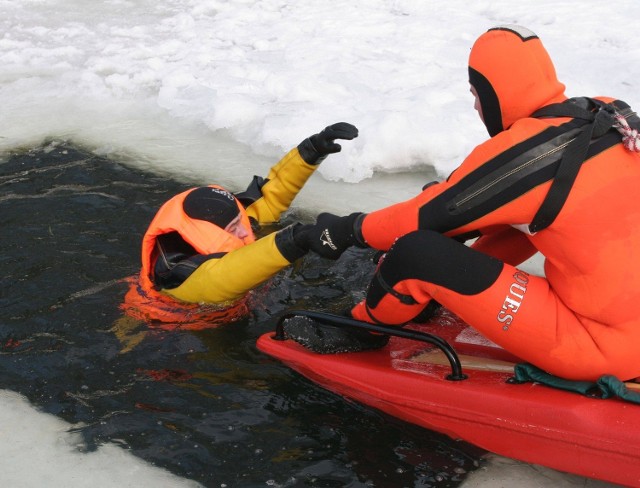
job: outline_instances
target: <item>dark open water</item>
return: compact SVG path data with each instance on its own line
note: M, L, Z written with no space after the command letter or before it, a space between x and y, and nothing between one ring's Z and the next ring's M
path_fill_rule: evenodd
M350 251L335 263L309 256L254 295L252 315L242 320L204 331L164 331L129 321L118 308L128 287L122 280L138 272L140 239L156 208L168 197L185 188L183 184L87 153L66 143L50 143L12 156L0 165L0 311L0 387L21 393L40 409L77 425L90 450L105 442L117 443L144 460L210 487L344 487L456 487L470 471L476 469L483 451L400 421L327 392L255 349L255 339L272 328L275 316L287 309L302 308L341 311L354 300L353 290L362 291L373 268L366 251Z

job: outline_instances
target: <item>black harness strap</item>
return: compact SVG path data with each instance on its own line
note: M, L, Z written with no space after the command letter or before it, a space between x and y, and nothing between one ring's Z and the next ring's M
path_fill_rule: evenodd
M399 300L402 304L407 305L413 305L419 303L410 295L401 294L388 284L382 277L380 273L375 273L374 278L382 288L386 292L390 294Z
M544 229L553 223L566 201L579 172L581 165L585 161L591 140L602 136L614 125L615 107L598 100L587 98L578 98L569 100L563 103L554 104L544 107L533 114L532 117L568 117L581 119L589 122L573 140L569 143L564 152L557 171L545 198L529 226L530 232L534 233Z

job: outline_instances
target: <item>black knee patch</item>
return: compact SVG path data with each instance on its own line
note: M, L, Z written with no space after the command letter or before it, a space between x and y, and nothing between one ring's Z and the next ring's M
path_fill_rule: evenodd
M393 288L397 283L409 279L420 280L444 287L462 295L475 295L489 288L497 279L503 268L503 262L497 259L475 250L451 238L431 230L418 230L399 238L386 255L377 273L380 279L373 279L367 298L368 306L375 307L387 292L386 288Z

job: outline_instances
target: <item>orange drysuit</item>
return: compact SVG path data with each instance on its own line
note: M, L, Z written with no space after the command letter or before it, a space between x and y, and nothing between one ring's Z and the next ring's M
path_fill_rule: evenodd
M478 94L482 118L492 138L475 148L446 181L429 185L415 198L368 214L361 219L358 239L375 248L387 251L371 284L366 299L351 311L356 319L398 325L414 318L433 298L500 346L551 373L570 379L591 380L608 373L625 380L640 376L640 228L640 153L632 151L640 121L625 103L608 98L567 100L550 58L537 36L523 27L509 26L492 29L478 38L471 51L469 63L470 82ZM514 267L537 252L543 254L545 277L530 275ZM567 106L587 114L587 118L560 115ZM457 242L481 235L471 247Z

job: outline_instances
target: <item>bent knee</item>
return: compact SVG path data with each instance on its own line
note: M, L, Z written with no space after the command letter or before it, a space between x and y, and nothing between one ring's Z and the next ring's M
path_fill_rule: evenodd
M447 288L464 295L474 295L487 289L497 280L504 266L502 261L475 250L453 239L431 230L417 230L399 238L389 251L380 268L385 281L391 286L401 281L412 279L423 281Z

